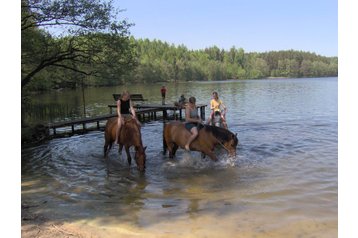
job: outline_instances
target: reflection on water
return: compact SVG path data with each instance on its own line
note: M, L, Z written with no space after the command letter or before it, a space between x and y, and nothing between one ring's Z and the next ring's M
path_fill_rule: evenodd
M98 132L52 140L38 146L22 150L22 201L40 205L31 209L53 219L84 224L117 232L114 227L125 227L134 234L149 237L215 237L219 236L226 237L337 237L337 78L319 79L275 80L201 83L172 85L168 88L181 92L186 90L203 102L214 88L218 90L229 109L227 117L230 129L238 134L240 144L235 158L230 158L224 153L220 153L219 162L215 163L208 159L201 159L199 153L178 150L175 160L162 155L162 122L145 123L142 128L143 141L147 147L147 169L144 175L139 174L134 164L129 169L124 152L120 156L116 149L111 149L107 161L103 157L104 132Z

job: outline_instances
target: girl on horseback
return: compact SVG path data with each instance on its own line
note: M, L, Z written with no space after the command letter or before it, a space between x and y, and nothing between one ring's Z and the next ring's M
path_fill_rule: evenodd
M118 128L116 134L116 139L114 143L118 145L120 132L121 127L124 123L125 119L131 118L135 119L138 125L140 126L140 124L136 117L136 114L132 104L132 102L130 99L130 95L128 91L124 91L121 96L117 102L117 106L118 124Z
M221 117L222 123L225 129L227 129L227 125L225 117L226 111L227 113L227 108L222 101L222 100L219 99L218 93L214 91L212 94L212 99L210 103L211 109L211 113L209 118L208 119L207 124L210 124L215 113L215 112L219 112ZM223 112L222 114L221 108L223 108Z
M198 126L203 123L202 122L201 118L199 117L198 112L196 105L196 99L195 97L191 97L189 98L189 102L187 105L185 109L185 121L186 121L185 125L186 129L188 129L190 131L191 135L185 145L185 148L188 152L190 149L190 145L193 140L198 136Z

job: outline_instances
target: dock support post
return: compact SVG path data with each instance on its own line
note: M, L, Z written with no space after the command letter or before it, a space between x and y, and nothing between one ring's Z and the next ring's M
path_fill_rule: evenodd
M179 115L177 114L177 110L174 110L174 114L175 120L178 120Z
M163 110L163 120L166 120L167 118L167 111L165 110Z

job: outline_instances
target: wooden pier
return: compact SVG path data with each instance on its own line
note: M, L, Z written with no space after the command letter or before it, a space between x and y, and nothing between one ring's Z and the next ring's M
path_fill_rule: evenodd
M138 104L133 106L133 107L139 111L145 109L151 109L151 112L154 116L155 121L156 119L156 113L158 112L162 112L163 118L163 119L167 119L166 117L168 113L168 111L172 111L174 115L178 116L174 119L183 120L183 110L185 114L185 107L181 106L176 106L173 104L163 104L165 105L157 104ZM196 105L199 110L199 114L202 119L205 120L205 110L206 104L198 104ZM108 105L111 114L113 113L113 109L116 109L116 105Z
M183 113L182 111L186 109L183 107L172 105L167 104L163 105L157 104L140 104L135 105L136 113L138 120L142 122L154 120L154 121L161 120L183 120ZM110 114L109 114L87 118L83 118L69 121L50 123L48 126L50 132L53 131L53 135L57 135L56 129L61 129L71 128L70 132L73 134L74 132L79 130L84 132L90 129L93 130L98 130L104 127L103 122L107 120L112 117L116 117L117 113L113 113L113 108L116 108L116 105L107 105L110 109ZM206 104L197 104L201 118L205 121L205 110ZM87 125L95 123L96 126L91 128ZM63 133L69 133L68 129Z

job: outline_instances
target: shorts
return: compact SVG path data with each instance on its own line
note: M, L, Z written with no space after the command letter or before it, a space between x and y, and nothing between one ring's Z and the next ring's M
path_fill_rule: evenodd
M185 128L190 131L193 127L197 127L198 131L199 130L204 127L203 126L203 125L198 123L188 122L189 123L185 123Z
M198 127L198 123L194 123L190 122L189 123L185 123L185 128L190 131L192 131L190 130L194 127Z

